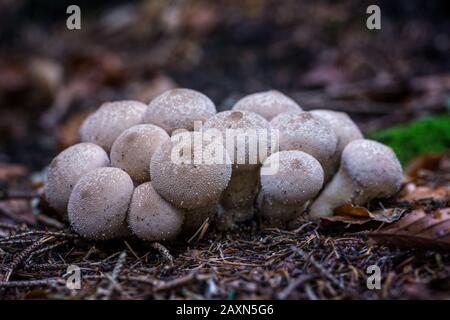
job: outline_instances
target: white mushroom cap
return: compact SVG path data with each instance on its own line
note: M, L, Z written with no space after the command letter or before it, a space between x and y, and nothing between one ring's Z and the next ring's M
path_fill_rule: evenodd
M251 94L246 96L241 99L234 105L232 109L236 111L248 111L256 113L260 115L270 122L273 118L279 114L286 112L297 112L302 111L301 107L292 99L280 92L276 90L270 90L268 91L260 92Z
M49 205L60 213L66 213L68 201L73 188L81 177L96 168L109 166L109 160L105 151L97 145L90 143L78 143L64 150L53 159L49 167L47 175L47 180L45 186L45 194Z
M166 91L151 101L144 117L144 122L157 125L165 130L171 135L175 129L185 129L189 131L194 130L194 121L205 121L216 113L216 109L214 103L205 95L197 91L189 89L180 88Z
M261 175L261 189L259 199L260 212L263 218L272 222L278 221L287 222L295 217L295 213L303 211L303 207L308 201L313 199L319 192L323 185L324 177L323 169L318 161L313 157L305 152L292 150L294 151L283 151L273 154L265 161L264 166L275 166L271 162L278 162L278 171L272 175Z
M134 188L132 180L127 173L120 169L108 167L110 168L99 168L92 171L81 178L75 186L70 197L68 207L68 212L69 220L73 229L79 234L89 239L93 239L106 240L123 236L127 229L126 224L127 211L130 203Z
M337 137L330 125L324 120L314 117L310 112L304 112L300 113L283 113L274 118L270 123L273 129L279 129L279 142L280 150L296 150L303 151L311 155L319 161L323 168L325 173L325 181L332 173L330 169L334 160L338 141Z
M109 152L113 143L120 134L127 129L143 122L143 117L147 107L146 105L137 101L124 100L126 101L122 101L108 102L101 105L99 109L88 117L83 123L80 129L80 135L82 141L95 143Z
M171 137L171 141L162 144L155 153L152 158L150 166L150 171L153 186L162 197L176 206L182 208L191 209L204 207L218 202L220 196L222 192L227 186L231 176L231 162L221 142L214 139L210 140L200 132L184 132Z
M139 238L145 241L166 241L175 239L181 231L184 217L184 211L173 206L161 197L154 189L151 182L147 182L137 187L133 193L128 216L128 224L133 233Z
M358 127L349 116L347 113L330 110L317 109L309 112L315 117L318 117L327 121L331 127L334 131L338 139L337 150L337 154L339 157L347 144L354 140L363 139L363 135Z
M142 183L151 180L149 169L151 158L158 147L163 143L169 141L170 138L168 134L161 128L151 124L140 124L132 127L124 131L115 141L111 149L111 160L112 166L120 168L127 172L136 183Z
M402 168L394 152L388 147L378 142L362 139L351 141L346 147L342 153L341 164L339 170L312 205L310 209L310 217L314 219L332 215L334 209L345 204L351 203L355 205L364 205L371 200L377 198L384 198L392 196L400 189L403 177Z
M249 139L247 139L252 133L256 134L255 138L259 140L258 130L268 135L270 127L269 123L261 116L255 113L247 111L224 111L218 113L206 121L203 128L206 131L213 129L219 130L223 134L224 144L233 162L233 169L240 170L255 170L265 159L265 157L261 158L258 156L255 164L251 164L249 156L250 146ZM245 147L245 159L238 158L239 157L240 140ZM233 130L235 130L236 138L236 142L233 138Z

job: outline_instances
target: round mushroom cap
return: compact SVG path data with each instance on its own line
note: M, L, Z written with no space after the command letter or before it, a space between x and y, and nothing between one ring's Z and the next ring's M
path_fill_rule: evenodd
M334 131L338 139L337 149L336 152L340 156L343 150L347 144L354 140L359 139L363 139L363 135L358 127L352 120L347 113L328 110L317 109L309 112L315 117L318 117L327 121L331 127Z
M359 139L351 142L346 146L342 154L341 163L341 169L347 172L352 181L359 185L365 194L366 198L378 198L393 196L400 188L402 183L403 175L401 164L392 149L378 142L365 139Z
M163 143L170 139L169 135L161 128L151 124L140 124L126 130L118 137L112 146L111 151L111 160L112 166L120 168L127 172L136 183L142 183L151 180L149 168L151 158L158 147Z
M268 162L276 161L278 164L278 172L272 175L261 175L261 192L270 199L283 204L292 205L300 205L314 198L322 188L324 180L324 172L319 162L312 156L304 152L292 150L293 151L282 151L274 154L267 158L264 165L275 165Z
M176 129L185 129L189 131L194 130L194 121L205 121L216 113L216 108L213 102L205 95L197 91L189 89L179 88L166 91L151 101L144 117L144 122L154 124L162 128L171 135Z
M218 113L206 121L203 127L204 131L209 132L212 128L220 131L224 140L224 144L227 149L229 156L234 155L233 160L233 169L238 170L252 170L263 162L270 153L270 125L263 117L255 113L248 111L224 111ZM249 146L260 146L259 140L266 137L267 141L268 150L262 153L256 148L252 148ZM241 149L245 145L245 159ZM250 159L250 151L256 152ZM250 139L251 136L255 138ZM242 152L242 158L240 156Z
M335 154L338 140L333 130L326 121L315 117L310 112L303 112L301 113L283 113L274 118L270 123L273 129L279 129L279 144L280 150L297 150L305 152L311 155L319 161L324 169L326 176L330 174L327 169L331 167Z
M222 192L227 186L231 176L231 162L221 142L217 139L210 139L200 132L184 132L171 137L171 140L161 145L152 157L150 168L150 172L153 186L160 195L166 200L178 207L188 209L201 208L217 202Z
M109 161L108 156L102 148L92 143L78 143L64 150L53 159L49 167L47 175L47 180L45 186L45 196L50 206L60 213L66 213L68 201L73 188L81 177L96 168L109 166Z
M120 169L108 167L110 168L99 168L92 171L81 178L75 186L70 197L68 207L68 212L69 220L73 229L79 234L89 239L98 240L105 240L119 237L123 235L126 229L126 220L127 212L133 192L134 187L131 179L127 173Z
M182 229L184 217L184 211L173 206L161 197L154 189L151 182L147 182L137 187L133 193L128 216L128 223L131 230L137 237L145 241L166 241L175 239Z
M81 126L80 131L81 140L94 143L100 146L109 152L113 143L120 134L127 129L143 122L143 117L147 107L146 105L137 101L125 100L121 101L109 102L102 104L100 108L86 119Z
M302 111L301 107L292 99L280 92L276 90L271 90L267 91L261 92L251 94L246 96L241 99L234 105L232 109L238 111L248 111L256 113L260 115L269 121L279 114L286 112L297 112Z

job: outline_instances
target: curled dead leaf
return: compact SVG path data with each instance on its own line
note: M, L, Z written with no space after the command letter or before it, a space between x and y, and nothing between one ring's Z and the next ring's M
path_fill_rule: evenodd
M323 218L323 220L331 222L341 222L351 224L362 224L366 223L370 221L378 221L387 223L391 223L399 219L405 211L405 209L397 208L385 208L372 211L364 207L355 206L351 204L346 204L334 209L334 215L332 216Z
M426 213L423 209L418 209L413 211L395 223L384 229L368 234L377 243L391 246L411 248L450 249L450 207L443 209L439 209L430 213Z

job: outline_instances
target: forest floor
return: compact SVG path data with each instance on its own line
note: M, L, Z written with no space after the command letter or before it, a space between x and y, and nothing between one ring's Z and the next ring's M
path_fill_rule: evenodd
M450 157L446 155L437 159L422 159L396 198L373 205L381 209L382 215L389 222L393 211L398 215L393 220L419 212L429 217L441 212L443 217L435 226L446 225L432 235L412 233L404 235L396 233L386 236L387 222L374 221L375 213L370 217L360 212L348 211L318 225L307 221L298 221L297 228L292 230L266 229L253 222L229 233L208 230L204 237L199 236L169 244L156 243L144 245L132 239L100 243L86 241L70 231L64 222L44 213L49 209L39 207L39 194L31 185L24 186L23 173L19 168L3 168L3 172L9 172L9 189L3 189L3 199L0 203L0 299L44 298L59 299L202 299L206 298L237 299L411 299L449 298L450 286L450 234L448 208L450 204ZM66 285L73 271L69 266L78 266L81 271L81 290L69 290ZM367 268L374 265L380 268L380 289L369 290L368 278L374 273ZM11 177L14 170L17 176Z
M295 230L264 229L255 221L225 235L209 227L204 237L175 243L144 246L133 239L103 243L89 242L72 233L65 222L53 215L42 200L43 169L59 151L78 141L78 129L81 121L104 100L133 99L147 102L163 91L175 87L188 87L204 92L216 103L219 111L229 109L237 99L248 93L277 88L295 99L306 110L321 108L345 111L356 121L365 134L424 116L447 113L450 105L450 62L448 58L448 3L440 1L379 2L383 9L383 32L368 31L365 25L365 6L355 0L333 3L326 1L240 1L232 5L230 1L146 1L132 3L118 0L110 8L101 2L83 1L83 23L81 31L67 31L65 9L71 1L0 1L0 299L44 298L79 299L217 298L232 299L407 299L450 298L450 257L448 249L448 207L450 198L450 161L448 155L421 158L407 170L403 189L396 198L371 204L370 211L362 208L347 208L332 219L316 224L300 220ZM396 237L386 231L398 219L412 213L424 215L437 233L417 236L402 228L403 235ZM81 267L81 290L71 290L66 287L67 271L71 265ZM381 290L369 290L367 267L377 265L381 271Z

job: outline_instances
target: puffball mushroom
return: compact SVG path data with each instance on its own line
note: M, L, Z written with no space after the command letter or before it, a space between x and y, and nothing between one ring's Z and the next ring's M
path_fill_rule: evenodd
M403 175L401 166L394 152L388 147L378 142L362 139L351 141L345 148L342 154L339 171L325 188L311 206L309 214L312 219L317 219L321 217L331 216L334 209L345 204L364 205L371 200L377 198L386 198L392 196L399 191L402 181Z
M146 105L137 101L125 100L123 101L108 102L101 105L99 109L88 117L83 123L80 129L80 135L82 141L95 143L105 149L105 151L109 152L113 143L120 134L127 129L143 122L143 117L147 107Z
M271 90L267 91L261 92L251 94L246 96L241 99L234 105L232 109L236 111L248 111L256 113L260 115L269 121L279 114L286 112L297 112L302 111L301 107L292 99L280 92L276 90Z
M327 121L331 128L332 128L338 139L336 151L332 162L326 170L327 171L334 173L338 170L339 164L342 152L347 144L354 140L360 139L364 138L359 128L352 120L347 113L334 111L330 110L317 109L309 112L314 116Z
M337 147L338 139L328 122L315 116L308 112L302 112L300 113L283 113L274 118L270 123L271 127L279 130L279 144L280 150L296 150L303 151L311 155L318 160L324 169L325 181L328 181L331 176L334 172L332 170Z
M109 166L109 158L105 151L100 147L91 143L78 143L64 150L53 159L49 167L47 175L47 180L45 184L45 196L50 206L63 215L67 212L67 206L71 192L75 185L82 176L97 168Z
M109 167L107 168L99 168L92 171L83 176L76 184L71 194L68 205L68 212L69 220L73 229L80 235L93 240L105 240L120 237L127 233L126 218L128 209L133 192L134 186L130 176L123 170L116 168Z
M283 151L273 154L265 160L264 166L273 166L278 164L278 171L272 175L261 175L261 190L258 199L259 212L263 219L273 225L285 224L295 218L297 214L302 213L305 209L306 204L316 196L322 188L324 180L324 173L321 165L313 156L301 151L291 150L293 151Z
M338 139L338 142L336 150L339 155L341 154L347 144L354 140L363 139L363 135L358 127L349 116L347 113L330 110L316 109L309 112L314 116L326 120L334 131Z
M152 158L150 166L150 174L152 178L152 185L163 198L179 208L190 209L201 208L218 202L220 195L227 186L231 176L231 162L221 142L216 139L210 139L200 132L183 132L171 137L171 140L161 145L155 153Z
M153 99L150 103L144 117L144 122L154 124L162 128L171 135L176 129L185 129L189 131L194 131L194 121L205 121L216 113L216 108L213 102L205 95L197 91L189 89L180 88L167 91Z
M140 124L132 127L124 131L115 141L111 149L111 160L112 166L120 168L129 174L135 183L142 183L151 180L149 169L150 160L156 150L162 143L167 142L170 138L168 134L161 128L151 124Z
M175 239L181 231L185 214L182 210L175 207L161 197L154 189L151 182L147 182L138 186L133 193L128 216L128 224L133 234L143 241L167 241Z
M206 121L203 128L206 132L213 129L217 130L221 133L225 143L227 151L233 162L233 171L230 182L227 188L223 193L220 202L224 210L217 221L217 225L222 225L218 228L225 229L232 227L234 223L242 222L252 218L253 214L253 204L259 188L259 178L258 169L270 152L269 148L260 154L256 147L251 151L251 144L259 148L259 135L258 131L263 132L269 141L270 127L268 122L261 116L253 112L247 111L224 111L218 113ZM255 158L251 159L250 152L256 152ZM252 142L252 134L255 140ZM238 150L241 148L245 148L245 150Z

